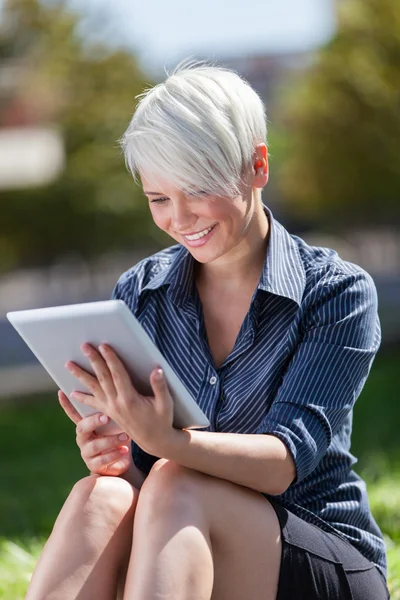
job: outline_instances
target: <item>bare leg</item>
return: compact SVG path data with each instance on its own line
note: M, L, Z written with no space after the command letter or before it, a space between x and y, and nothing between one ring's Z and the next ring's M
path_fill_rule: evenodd
M189 490L182 478L177 484L169 485L174 476L169 472L155 472L153 466L153 470L142 487L137 507L134 526L134 536L130 562L126 582L124 600L152 600L158 598L178 600L210 600L213 586L213 562L208 524L200 503L196 502L192 495L188 498Z
M131 551L133 520L139 492L125 480L115 477L89 476L77 482L72 490L61 511L37 564L27 593L26 600L111 600L115 600L117 592L117 584L121 569Z
M281 555L280 526L274 510L266 498L254 490L183 467L173 462L162 459L155 464L142 487L135 516L133 543L126 581L124 600L235 600L262 598L268 600L276 600Z

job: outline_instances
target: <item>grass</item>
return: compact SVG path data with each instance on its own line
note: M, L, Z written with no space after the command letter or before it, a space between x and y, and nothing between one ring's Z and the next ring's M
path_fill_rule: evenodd
M75 442L75 427L58 405L56 394L32 396L18 401L7 402L0 410L0 466L2 477L0 492L0 600L23 600L32 572L46 540L51 532L55 520L74 483L88 474ZM373 515L386 536L389 566L389 584L392 600L400 600L400 439L397 431L400 420L400 411L396 383L400 350L388 355L381 354L376 360L364 389L356 405L354 416L352 453L360 458L355 469L366 479Z
M31 539L24 541L26 542L0 538L0 598L6 600L24 600L30 578L41 551L45 542L45 538Z

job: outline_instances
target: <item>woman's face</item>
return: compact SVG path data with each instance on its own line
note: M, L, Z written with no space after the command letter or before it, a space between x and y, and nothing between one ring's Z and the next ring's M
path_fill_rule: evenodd
M208 196L201 192L191 195L186 194L164 181L158 185L151 182L151 176L140 173L144 192L148 199L153 219L156 225L179 243L186 247L196 260L202 263L209 263L232 251L239 245L246 241L247 237L251 235L252 225L257 217L257 205L262 205L254 196L251 186L247 186L243 195L235 197L226 197Z

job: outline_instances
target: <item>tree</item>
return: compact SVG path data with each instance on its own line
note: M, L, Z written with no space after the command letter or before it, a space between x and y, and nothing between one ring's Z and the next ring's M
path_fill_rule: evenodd
M5 5L3 23L0 32L0 63L18 65L24 76L12 95L0 104L0 124L11 102L18 101L28 108L36 124L53 124L61 130L66 148L66 167L59 179L49 186L33 189L0 192L0 269L5 270L13 267L47 265L67 253L89 258L106 251L129 248L141 243L154 233L145 199L126 170L122 154L117 142L127 126L135 107L135 97L149 83L130 54L122 50L114 51L98 45L90 47L77 33L79 18L67 9L64 2L59 1L50 5L34 0L8 0Z
M302 73L296 85L290 89L290 96L284 111L286 125L287 153L281 165L278 179L290 211L302 221L307 220L333 228L367 224L392 224L400 219L400 154L399 150L400 126L400 3L392 0L347 0L339 4L339 24L336 36L317 55L315 60L306 73Z

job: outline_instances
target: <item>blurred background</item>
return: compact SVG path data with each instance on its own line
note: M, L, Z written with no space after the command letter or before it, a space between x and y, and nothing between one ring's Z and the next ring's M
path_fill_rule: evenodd
M186 57L212 60L238 71L259 93L267 105L271 178L264 192L264 201L289 232L304 238L309 244L333 247L343 258L361 266L373 276L378 292L383 342L355 409L352 451L359 459L356 469L367 481L373 513L386 536L390 564L389 579L393 599L400 597L400 456L398 376L400 353L400 2L389 0L256 0L250 5L239 0L226 3L207 0L190 5L180 0L143 2L128 0L0 0L0 449L0 466L3 477L0 494L0 599L23 599L32 570L58 513L75 481L88 474L76 447L74 427L58 405L55 385L5 318L6 311L108 299L120 274L145 256L173 242L157 231L151 220L145 197L127 172L118 142L135 110L135 95L166 77L165 72Z

